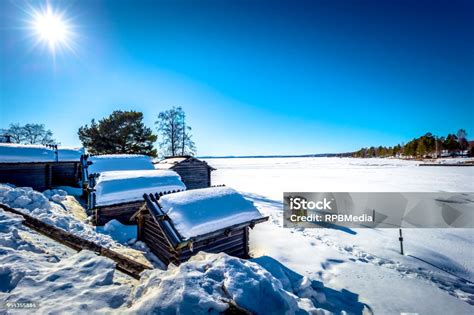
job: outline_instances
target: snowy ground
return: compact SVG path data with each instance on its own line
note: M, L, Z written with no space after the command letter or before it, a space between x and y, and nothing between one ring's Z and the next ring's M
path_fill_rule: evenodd
M223 254L212 254L200 253L178 267L171 266L166 270L157 269L146 271L138 282L115 270L114 261L85 250L78 253L41 235L22 225L21 217L4 211L0 209L0 314L141 314L217 314L226 310L233 304L259 314L324 314L326 308L324 286L313 286L309 279L300 276L285 268L276 261L264 258L253 261L247 261ZM363 305L355 303L352 307L360 314ZM342 299L338 298L338 305L346 305Z
M147 270L139 282L116 271L111 260L87 251L77 253L23 226L19 217L0 210L0 313L75 313L188 314L217 313L225 310L233 303L259 314L305 314L350 313L398 314L405 312L424 314L471 314L474 310L474 235L472 230L444 229L404 230L406 256L398 254L398 230L382 229L373 230L285 229L282 225L282 191L473 191L474 168L440 167L416 167L417 162L378 159L298 158L275 159L209 159L209 163L218 169L213 175L213 184L224 183L242 192L257 205L262 212L271 217L268 223L260 224L251 232L251 249L254 259L246 261L224 255L199 254L177 268ZM117 221L99 229L93 229L65 206L76 191L63 187L69 195L57 189L41 194L28 189L15 189L0 184L0 201L76 234L110 247L129 248L123 244L130 234ZM5 303L36 303L33 311L15 310Z
M462 229L404 229L406 256L399 255L398 229L357 229L349 230L311 229L286 229L282 227L282 193L286 191L413 192L424 192L449 191L474 192L474 167L417 167L418 162L388 159L312 158L240 158L235 159L207 159L208 164L218 169L213 174L213 184L226 184L242 192L257 205L261 212L272 217L268 223L258 225L251 233L251 249L254 256L277 260L290 269L309 278L315 283L321 283L335 290L331 296L341 296L348 290L377 314L398 314L402 312L426 314L468 314L474 312L474 230Z

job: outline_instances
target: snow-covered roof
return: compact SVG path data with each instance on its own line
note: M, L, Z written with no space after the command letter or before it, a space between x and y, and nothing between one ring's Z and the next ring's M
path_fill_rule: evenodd
M125 154L110 154L108 155L89 156L87 160L92 163L88 167L88 174L99 173L107 171L113 171L136 170L155 170L151 157L145 155Z
M176 165L186 160L191 159L201 162L207 165L207 163L191 156L176 156L174 157L168 157L158 162L154 163L156 169L170 169ZM213 170L214 170L211 166L207 166Z
M145 193L157 193L182 190L186 189L179 175L175 171L152 170L128 170L126 171L109 171L101 172L97 179L95 187L96 201L96 206L101 206L142 200Z
M156 163L155 164L155 168L158 169L169 169L176 165L177 164L189 158L190 157L183 156L181 157L174 157L166 158Z
M247 200L243 196L233 189L228 187L212 187L210 188L198 189L175 193L162 196L159 200L160 206L172 221L179 234L186 239L198 236L229 227L233 225L243 223L262 218L262 216L251 201Z
M0 163L27 162L52 162L59 161L63 162L68 161L79 161L84 152L84 148L70 148L66 147L58 148L58 155L56 158L56 150L42 145L29 145L6 143L0 143Z
M58 160L61 161L80 161L82 155L85 153L84 148L83 148L82 148L60 147L62 148L58 148Z

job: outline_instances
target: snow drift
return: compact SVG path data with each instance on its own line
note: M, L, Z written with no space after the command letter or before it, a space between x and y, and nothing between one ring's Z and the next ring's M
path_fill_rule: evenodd
M223 253L217 254L209 254L200 252L189 260L178 267L171 267L166 271L157 270L147 271L143 274L140 284L135 291L133 297L133 305L130 312L172 314L178 313L187 314L219 313L229 308L229 302L233 301L239 306L256 314L302 314L319 311L309 298L301 298L292 292L285 290L281 282L265 269L256 263L233 257ZM298 284L293 284L298 288Z
M232 257L225 254L207 254L202 252L187 262L177 267L170 266L166 271L156 269L145 272L138 283L126 280L122 274L116 271L113 261L85 250L78 253L67 251L61 245L42 237L21 225L21 218L0 209L0 304L11 302L36 303L35 313L105 313L158 314L216 314L227 310L231 301L239 306L257 314L281 313L292 314L303 314L324 312L324 310L316 308L310 296L317 296L318 292L312 292L304 280L299 279L295 282L288 285L289 278L278 279L260 265L256 263ZM302 287L306 297L297 296ZM39 248L36 243L44 246Z
M120 246L109 236L96 232L93 227L75 218L64 209L60 203L66 197L66 192L59 190L48 190L43 193L38 192L28 187L14 187L0 183L0 202L12 208L17 209L22 212L30 215L46 223L57 227L78 236L108 248L115 246Z

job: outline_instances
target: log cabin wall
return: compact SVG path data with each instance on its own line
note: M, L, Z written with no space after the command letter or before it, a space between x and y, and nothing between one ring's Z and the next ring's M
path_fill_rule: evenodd
M191 251L189 247L178 249L173 248L167 239L163 231L146 209L142 211L138 216L138 239L146 243L153 253L163 261L167 265L172 262L177 265L187 260L198 252L203 251L211 253L217 253L224 252L230 255L242 258L248 258L249 250L248 226L234 230L229 234L222 230L222 234L193 243L193 250Z
M21 187L31 187L38 191L43 191L52 187L61 185L78 187L81 172L79 162L39 162L35 163L0 163L0 182L5 183L9 183Z
M206 188L211 186L211 169L205 162L192 158L183 161L170 168L180 175L183 182L188 190L193 189Z
M80 187L79 184L81 179L82 173L82 168L79 162L58 162L56 163L52 163L52 186L67 186Z
M50 163L0 163L0 182L12 184L21 187L31 187L36 190L43 191L52 187L52 180L51 167Z
M93 221L94 225L101 226L105 225L108 222L113 219L117 220L123 224L128 225L134 225L137 223L130 218L144 205L144 200L141 201L124 203L120 204L110 205L106 206L96 207L92 209Z

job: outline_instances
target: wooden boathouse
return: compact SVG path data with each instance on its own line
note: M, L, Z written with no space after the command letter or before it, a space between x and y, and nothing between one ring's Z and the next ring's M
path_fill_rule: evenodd
M206 188L211 186L211 172L215 170L215 169L207 164L207 162L203 161L191 156L172 156L155 163L155 168L157 169L172 170L176 172L180 175L182 180L186 186L188 190L193 189Z
M136 224L136 222L130 220L132 216L138 209L144 205L143 194L152 192L165 193L171 193L185 190L186 188L180 179L179 175L173 171L157 170L151 170L106 171L99 174L92 175L90 179L93 188L89 188L87 201L88 211L92 216L94 225L103 225L114 218L124 224Z
M0 144L0 182L12 184L16 186L31 187L36 190L43 191L54 186L73 186L78 187L81 179L82 169L80 161L80 157L82 153L80 150L62 150L55 146L24 145L14 144Z
M249 231L258 223L267 221L269 217L263 217L251 202L247 200L233 189L225 187L213 187L209 188L191 190L170 194L144 194L146 204L131 218L138 221L138 239L146 243L151 250L155 254L166 264L172 263L177 265L187 260L197 252L202 251L213 253L223 252L238 257L249 258Z

